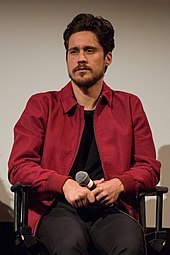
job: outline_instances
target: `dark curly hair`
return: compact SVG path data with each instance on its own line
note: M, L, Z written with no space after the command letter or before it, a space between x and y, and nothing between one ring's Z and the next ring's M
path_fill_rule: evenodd
M82 31L90 31L94 33L103 49L105 56L108 52L112 52L115 46L114 35L114 29L111 23L107 20L99 16L96 16L96 17L91 14L80 14L76 16L75 16L64 32L63 36L65 48L67 52L68 50L68 43L70 36L74 33Z

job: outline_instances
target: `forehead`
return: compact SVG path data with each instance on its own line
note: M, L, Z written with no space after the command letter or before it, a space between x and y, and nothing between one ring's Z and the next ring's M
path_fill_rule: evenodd
M68 48L76 47L80 48L86 46L102 47L100 46L102 45L100 45L98 40L95 34L96 33L94 33L90 31L80 31L82 32L77 32L71 35L69 39L68 46Z

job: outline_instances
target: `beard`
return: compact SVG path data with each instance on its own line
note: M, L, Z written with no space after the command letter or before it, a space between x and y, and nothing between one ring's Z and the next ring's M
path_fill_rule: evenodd
M80 88L84 90L86 90L91 87L95 85L104 75L104 72L99 72L101 73L93 74L92 73L91 77L87 77L86 79L85 75L87 74L82 73L81 75L81 72L79 76L74 78L73 75L72 76L70 72L69 75L69 76L72 81Z

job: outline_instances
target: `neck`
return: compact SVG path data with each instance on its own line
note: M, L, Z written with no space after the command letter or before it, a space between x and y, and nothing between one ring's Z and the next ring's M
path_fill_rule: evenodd
M76 84L72 83L73 91L78 103L83 106L85 110L93 110L95 109L102 89L102 83L96 84L95 85L91 87L86 89L78 87Z

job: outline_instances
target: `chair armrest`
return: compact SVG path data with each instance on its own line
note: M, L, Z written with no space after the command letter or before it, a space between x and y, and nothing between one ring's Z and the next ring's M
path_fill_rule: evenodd
M24 232L30 232L31 230L28 226L28 194L29 190L32 186L32 184L30 183L22 182L18 182L11 186L11 191L14 192L14 228L15 232L21 231Z
M139 206L139 221L141 224L143 228L145 235L146 241L154 251L160 252L164 245L165 245L167 238L167 233L166 231L162 229L163 209L163 195L168 192L168 187L164 186L158 186L160 185L156 186L150 190L145 192L143 192L138 196ZM156 213L156 218L155 227L153 232L147 232L146 219L146 208L145 198L148 196L155 196L156 198L156 210L155 215Z
M15 254L20 255L50 255L47 249L37 237L32 233L32 229L28 225L28 199L29 191L32 187L31 183L22 182L18 182L11 186L11 190L14 194L14 231L12 239L12 243L14 250Z
M168 191L168 187L164 186L155 186L155 187L149 190L150 191L143 192L139 194L139 197L148 196L155 196L160 193L161 194L167 193Z
M168 187L164 186L155 186L155 187L148 191L140 193L138 197L139 205L139 220L141 224L143 227L145 234L146 232L146 214L145 201L145 197L150 196L155 196L156 198L156 224L155 222L156 227L156 231L160 231L162 228L162 221L163 203L163 195L168 192Z
M32 184L29 182L19 182L15 183L12 187L11 185L11 191L14 192L19 192L17 191L21 192L22 189L26 190L32 187Z

